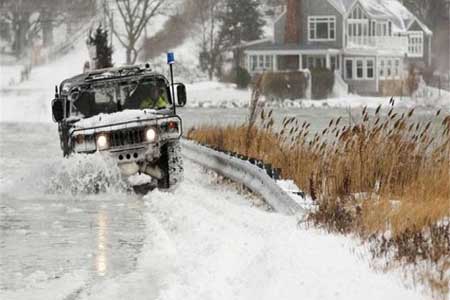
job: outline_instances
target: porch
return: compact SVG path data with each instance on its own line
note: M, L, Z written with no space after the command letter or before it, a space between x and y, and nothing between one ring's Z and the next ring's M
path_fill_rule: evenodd
M327 50L301 50L289 51L283 50L261 51L246 51L246 67L250 74L261 73L265 71L277 72L290 71L298 71L304 69L311 69L319 67L341 71L342 57L339 50L335 49L329 49Z

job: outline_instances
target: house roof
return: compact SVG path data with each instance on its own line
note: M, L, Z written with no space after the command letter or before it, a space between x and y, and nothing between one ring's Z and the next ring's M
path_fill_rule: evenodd
M409 30L413 24L417 23L427 35L433 35L432 31L412 13L398 0L326 0L342 14L346 15L350 13L355 5L359 3L362 7L372 19L389 19L392 23L392 28L394 32L405 32ZM291 45L287 45L283 44L279 45L270 40L257 40L240 46L248 50L257 50L261 51L272 50L309 50L321 48L320 46L300 45L293 44ZM278 21L286 12L286 10L278 17Z
M334 6L340 7L341 11L345 11L345 13L349 13L350 11L356 3L360 3L361 5L370 16L375 19L390 19L394 25L393 30L397 32L402 32L407 31L410 26L415 22L416 20L426 34L431 35L432 31L424 24L400 2L397 0L327 0L330 2L335 2Z

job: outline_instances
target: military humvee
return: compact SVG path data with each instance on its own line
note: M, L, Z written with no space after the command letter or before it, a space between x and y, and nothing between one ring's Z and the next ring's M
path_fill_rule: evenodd
M53 120L58 123L59 133L62 151L65 156L80 153L86 154L99 152L116 160L123 174L128 177L137 174L145 174L150 176L156 188L168 189L176 185L182 179L183 167L179 140L182 134L182 121L176 112L176 107L186 105L186 89L184 85L171 83L161 74L152 71L148 65L104 69L82 74L63 81L56 89L56 96L52 103ZM156 107L147 106L152 95L157 95L161 103Z

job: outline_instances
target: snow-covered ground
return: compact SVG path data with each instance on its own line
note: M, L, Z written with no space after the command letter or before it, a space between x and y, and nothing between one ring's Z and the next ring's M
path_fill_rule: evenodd
M186 181L173 193L152 192L142 199L120 190L120 185L113 185L109 191L96 195L69 192L77 185L89 182L87 177L91 171L107 182L114 182L114 169L107 175L108 165L94 158L75 158L65 162L60 156L56 134L51 125L39 124L1 124L1 159L2 178L0 182L1 194L0 206L2 234L0 250L0 299L7 299L216 299L355 299L421 299L419 292L403 288L400 277L395 274L378 274L370 269L368 261L358 258L355 252L364 251L352 240L298 227L296 219L254 208L246 198L227 186L218 185L197 166L186 163ZM23 147L24 142L33 147Z
M234 84L221 83L217 82L198 82L187 86L189 97L188 107L213 108L219 108L248 107L251 96L251 90L241 90L236 88ZM338 97L321 100L300 99L294 100L288 100L273 102L265 102L264 96L261 99L266 106L276 108L317 108L321 109L346 108L360 108L365 107L374 109L381 105L387 107L390 99L389 97L366 97L355 95L347 95L349 96ZM396 107L401 108L410 108L417 107L425 109L442 109L450 111L450 92L429 87L425 87L423 93L420 97L393 97L396 101Z
M296 219L258 209L232 186L217 185L210 176L191 163L186 164L185 180L177 190L171 193L153 192L141 198L127 192L119 180L115 166L95 156L81 156L68 159L61 158L56 125L51 123L50 106L54 84L80 71L88 53L81 47L67 56L49 65L34 69L28 82L3 89L0 93L0 275L0 299L258 299L422 299L420 291L403 287L400 275L395 273L377 273L370 268L366 251L351 239L299 227ZM193 107L180 111L191 127L206 122L238 122L246 117L244 109L199 108L193 103L232 99L244 102L249 95L230 86L214 83L197 83L189 86ZM304 109L280 108L275 114L294 114L323 125L326 116L345 114L344 109ZM106 191L90 196L82 187L88 187L94 181L102 184ZM2 86L7 73L2 71Z

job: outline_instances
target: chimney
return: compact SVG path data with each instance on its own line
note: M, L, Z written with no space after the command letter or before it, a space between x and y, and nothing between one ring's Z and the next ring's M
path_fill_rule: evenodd
M284 39L285 43L293 43L298 44L300 43L301 31L300 25L301 23L301 12L302 0L287 0L287 11L285 31L285 35Z

